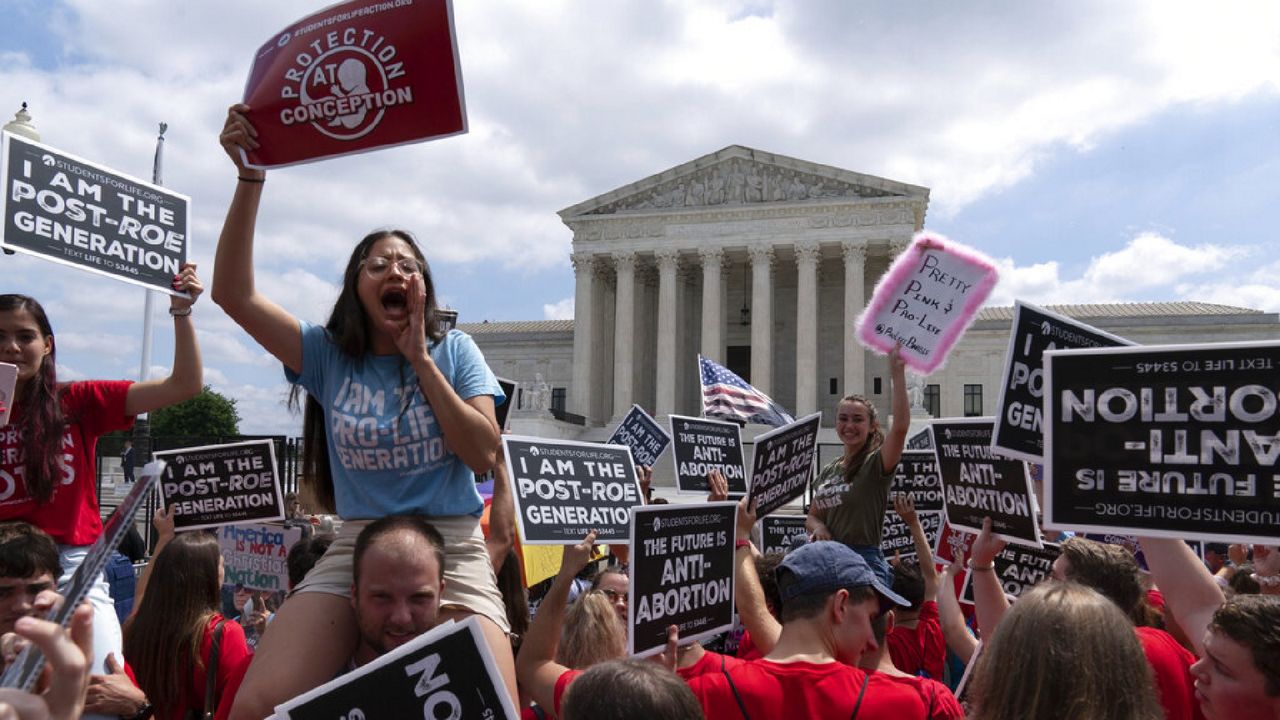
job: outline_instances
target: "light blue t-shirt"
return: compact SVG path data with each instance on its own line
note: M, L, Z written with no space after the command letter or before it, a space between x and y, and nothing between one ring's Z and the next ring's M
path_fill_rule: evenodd
M286 379L303 387L323 407L337 512L343 519L374 519L397 513L438 517L482 514L483 502L475 487L473 471L445 446L443 434L410 366L401 355L380 356L367 353L358 361L344 355L322 326L301 322L303 346L302 374L295 374L285 366ZM464 400L481 395L493 395L497 404L505 398L500 386L471 337L455 329L429 349L432 359L458 395Z

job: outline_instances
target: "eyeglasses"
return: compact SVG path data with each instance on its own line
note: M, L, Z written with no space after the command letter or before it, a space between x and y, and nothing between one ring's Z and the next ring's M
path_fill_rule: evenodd
M628 593L613 590L601 589L600 592L611 602L628 602Z
M377 278L385 275L393 264L404 276L423 274L423 264L415 258L402 258L394 259L383 256L375 256L364 259L361 264L366 273L371 277Z

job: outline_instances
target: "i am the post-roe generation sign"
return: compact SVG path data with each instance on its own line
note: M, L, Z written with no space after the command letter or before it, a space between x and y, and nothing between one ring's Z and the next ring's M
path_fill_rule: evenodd
M457 54L450 0L356 0L340 3L305 18L277 33L257 50L246 86L243 102L251 107L249 118L258 132L259 149L243 153L246 164L260 168L282 166L463 133L467 129L460 67Z

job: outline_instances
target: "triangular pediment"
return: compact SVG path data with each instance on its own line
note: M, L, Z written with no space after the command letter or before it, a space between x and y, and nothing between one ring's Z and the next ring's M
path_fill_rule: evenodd
M559 216L565 220L590 216L668 211L686 209L744 206L771 203L796 203L848 198L874 198L897 197L927 200L930 191L926 188L734 145L621 187L560 211Z

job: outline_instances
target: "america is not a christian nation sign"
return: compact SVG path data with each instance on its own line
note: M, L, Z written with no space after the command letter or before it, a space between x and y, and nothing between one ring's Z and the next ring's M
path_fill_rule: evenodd
M244 103L251 107L248 116L258 133L259 148L243 152L247 166L258 168L283 166L464 133L467 129L462 80L450 0L354 0L333 5L298 21L272 36L257 50L245 88Z
M1044 488L1045 522L1047 527L1103 533L1272 544L1280 537L1280 417L1277 379L1280 375L1280 342L1152 346L1046 352L1046 458Z

